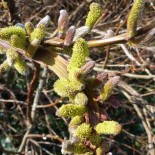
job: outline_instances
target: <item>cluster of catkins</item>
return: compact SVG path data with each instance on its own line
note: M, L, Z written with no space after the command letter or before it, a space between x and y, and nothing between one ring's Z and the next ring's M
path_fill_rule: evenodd
M108 100L111 95L112 91L119 82L119 77L117 76L107 80L107 73L103 73L94 78L87 78L86 76L89 71L94 67L94 62L86 62L86 58L89 56L89 52L87 42L82 38L78 38L76 34L74 37L76 41L73 47L72 52L71 58L67 66L68 76L67 78L61 78L55 82L54 87L55 92L61 96L69 98L69 104L64 104L58 109L57 114L58 116L63 117L70 118L69 129L70 135L70 139L63 142L62 147L62 154L66 154L71 153L85 155L102 155L108 151L109 147L108 142L103 139L101 135L116 135L120 133L122 127L118 122L112 121L108 121L107 118L103 118L104 112L103 108L104 106L104 102ZM127 25L127 30L129 42L132 42L132 38L136 35L137 28L141 13L143 9L144 5L144 0L135 0L134 4L129 15ZM93 26L101 15L101 11L98 4L94 3L90 6L90 11L86 21L85 26L82 30L88 32ZM93 20L95 12L97 12L96 20ZM94 11L93 9L94 5L97 9ZM101 87L100 91L99 92L98 87Z
M111 96L112 91L119 81L119 77L117 76L110 79L106 82L97 96L94 95L96 87L102 85L104 80L107 79L107 74L103 73L97 76L97 78L86 78L86 74L93 68L94 62L91 61L86 63L86 59L89 55L89 51L87 43L83 38L79 38L75 43L73 47L73 52L70 61L67 66L68 76L67 78L61 78L56 81L54 85L54 89L57 94L63 97L69 97L69 104L64 104L57 110L57 115L61 117L71 118L69 126L69 131L71 135L71 140L65 140L62 145L62 153L65 154L69 153L69 152L77 154L93 155L95 153L98 155L100 155L107 151L107 143L101 139L101 134L110 135L117 135L121 130L121 125L114 121L108 121L106 120L102 122L100 116L101 111L100 110L100 103L102 107L103 102L107 100ZM94 122L89 118L92 112L98 113L98 119ZM92 108L92 104L97 104L94 106L99 108Z
M26 25L18 24L15 26L10 26L5 28L1 28L0 31L0 38L1 42L5 41L9 43L10 44L6 45L5 46L0 48L0 53L6 55L6 60L1 64L0 69L1 72L8 70L10 67L14 67L19 73L24 75L28 73L28 69L22 57L22 56L26 56L30 58L32 58L40 44L45 35L45 31L48 24L50 20L50 16L46 16L38 23L36 27L35 28L31 22L24 23ZM18 52L21 51L21 53Z
M71 153L85 155L102 155L108 151L109 147L108 143L103 139L101 135L115 135L119 134L122 128L120 124L114 121L109 121L105 118L104 105L110 97L114 88L118 84L119 80L118 76L108 79L108 73L103 73L91 78L87 77L87 75L94 66L96 64L92 61L86 63L86 59L89 55L89 51L87 43L82 37L90 32L96 22L102 14L100 5L96 3L92 3L84 26L76 29L74 25L68 28L68 13L64 10L60 10L60 16L58 20L58 34L57 38L62 39L63 43L62 50L66 53L70 54L71 58L67 66L68 77L61 77L55 82L54 87L55 92L60 96L69 98L69 104L64 104L57 110L57 115L61 117L65 117L70 119L69 128L70 135L71 135L69 140L64 140L62 147L62 154L66 154ZM23 74L27 74L27 67L22 57L22 56L26 56L32 59L41 42L45 35L46 28L48 25L50 18L51 17L47 16L38 23L35 28L32 23L28 22L24 25L20 25L12 26L0 29L0 40L2 45L3 40L8 42L11 46L5 44L5 48L1 47L0 53L6 54L6 59L0 67L0 70L3 71L7 70L12 65L19 73ZM144 0L135 0L134 4L129 15L127 23L127 28L128 38L129 42L133 42L132 38L136 36L138 22L142 11L144 6ZM72 46L73 42L74 44L73 49ZM61 71L61 66L59 66Z
M106 120L102 121L101 115L102 111L100 109L100 105L102 106L104 101L106 101L111 95L112 91L119 81L119 77L114 77L108 80L104 85L99 93L95 97L95 89L99 86L103 85L103 81L107 80L107 73L103 73L99 75L95 78L87 78L86 76L89 71L93 68L95 63L92 61L86 63L86 59L89 55L89 51L87 43L83 38L79 37L82 34L88 33L101 15L101 10L100 6L96 3L92 3L90 6L90 10L84 26L76 30L75 34L71 33L74 37L70 37L68 32L70 29L66 32L65 40L67 44L71 40L67 38L72 38L73 43L75 41L74 45L72 49L72 54L69 62L67 66L68 77L66 78L62 77L57 80L54 85L54 89L57 94L63 97L69 97L69 104L64 104L58 109L56 114L61 117L71 118L69 125L70 139L63 142L62 147L62 154L72 153L77 154L91 155L95 154L100 155L105 153L108 149L108 143L104 141L101 137L102 134L109 135L117 135L121 130L121 125L114 121L108 121ZM92 119L93 113L97 113L93 116L98 115L98 118L95 120ZM96 13L94 17L94 12ZM59 32L64 32L63 30Z

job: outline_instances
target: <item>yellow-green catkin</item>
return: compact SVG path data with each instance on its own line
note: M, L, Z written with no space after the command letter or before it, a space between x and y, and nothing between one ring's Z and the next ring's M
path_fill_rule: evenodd
M70 80L63 78L61 78L57 80L54 84L54 91L59 95L63 97L69 97L76 94L77 92L82 90L84 87L83 83L82 83L78 81L68 81Z
M92 132L92 126L91 128L90 124L86 123L82 123L82 124L78 126L74 133L74 136L80 138L82 140L84 140L90 136Z
M26 32L23 28L16 26L11 26L9 27L8 27L0 29L0 38L6 40L10 40L10 39L12 35L16 35L21 38L24 39L26 39Z
M34 28L34 25L30 22L26 22L25 24L25 28L28 35L29 35L33 32Z
M75 104L81 104L86 105L88 101L88 99L86 95L84 93L80 92L77 94L76 95L74 100L75 102Z
M71 72L76 68L78 68L82 67L85 63L86 59L89 55L89 51L87 43L83 38L79 38L76 42L73 47L73 53L71 57L70 61L67 67L68 71Z
M23 61L21 57L18 57L17 61L15 62L13 66L14 66L14 67L20 74L25 75L28 73L28 69L25 62Z
M82 105L68 104L64 105L62 105L57 111L57 115L61 117L69 117L67 118L78 116L82 116L86 111L86 107Z
M39 25L38 27L34 29L32 33L30 35L30 40L29 38L30 43L36 39L40 41L40 43L43 38L44 38L45 34L45 28L47 28L43 25Z
M127 24L127 32L129 37L134 37L136 35L137 31L137 27L140 21L141 16L144 6L145 2L144 4L144 0L134 0L134 3L132 8L131 9L130 13L128 17Z
M77 125L81 124L84 120L82 116L76 116L72 118L70 122L69 126Z
M14 67L20 74L25 75L26 75L28 67L27 69L27 67L25 63L20 56L14 49L10 48L11 49L8 49L6 53L7 59L7 61L9 65Z
M26 49L26 39L25 38L21 38L17 35L12 35L10 39L10 44L14 47L20 48L24 50Z
M16 51L15 49L11 48L6 51L7 61L10 66L12 66L14 64L17 59L19 55Z
M91 29L92 29L92 28L101 15L102 14L102 10L99 4L97 3L92 2L94 3L90 4L90 10L87 17L85 24L87 26Z
M121 77L117 76L115 77L114 77L107 81L104 86L100 94L100 100L103 101L107 100L110 96L111 95L113 90L116 86L120 80L120 78Z
M45 36L46 27L47 27L50 21L50 17L48 15L46 16L42 19L40 21L37 25L37 27L33 29L32 25L29 23L27 23L26 28L27 33L30 35L29 39L30 45L28 46L27 53L29 54L26 54L30 57L33 57L40 44L42 40Z
M120 133L122 128L122 127L118 122L112 121L105 121L101 123L100 123L97 125L96 125L95 129L98 134L112 135L110 134L115 135L116 135Z

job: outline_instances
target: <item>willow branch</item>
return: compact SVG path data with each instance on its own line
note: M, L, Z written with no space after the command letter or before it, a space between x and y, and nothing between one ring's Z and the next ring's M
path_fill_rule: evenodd
M114 44L119 44L128 42L128 40L132 38L129 38L128 34L129 33L124 33L113 37L112 37L105 39L94 40L90 40L87 42L89 47L97 47L106 46ZM143 39L144 36L143 35L148 33L149 31L155 27L155 19L154 21L147 25L139 29L137 29L137 34L134 39L134 41L138 41L142 39ZM52 38L52 39L45 40L44 43L45 44L56 46L60 46L59 47L63 45L63 41L62 39L60 40L56 39L58 40L56 40Z

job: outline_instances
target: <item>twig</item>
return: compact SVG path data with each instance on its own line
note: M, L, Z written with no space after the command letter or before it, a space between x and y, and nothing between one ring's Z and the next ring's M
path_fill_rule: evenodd
M6 154L11 154L14 155L12 154L19 155L25 155L22 153L13 151L5 150L1 145L0 147L0 151L4 152Z
M28 124L31 124L32 123L31 112L31 104L33 101L33 94L36 87L37 82L39 77L40 69L40 65L39 65L35 63L34 64L35 68L31 82L29 85L28 89L28 93L26 101L27 103L27 118Z
M155 75L150 75L152 76L148 75L141 75L129 73L122 73L121 71L115 70L109 70L107 69L103 70L103 69L98 67L94 67L93 69L94 71L103 72L104 71L110 73L124 76L132 78L143 79L148 79L146 80L150 79L155 78Z
M131 103L142 102L140 103L144 104L142 103L147 101L143 101L143 100L137 92L131 87L126 83L121 81L120 83L119 81L119 87L120 87L122 92L128 99ZM133 104L133 106L135 109L142 122L143 125L148 137L148 146L149 150L148 151L150 155L154 155L155 151L154 143L153 138L153 134L151 130L148 126L142 113L138 106L135 104ZM132 97L131 95L132 93Z
M31 117L34 122L35 116L36 109L39 101L39 100L42 89L44 85L45 79L45 77L47 73L47 69L45 68L44 68L41 79L40 80L36 93L33 103L32 107L31 116Z
M32 107L31 115L32 123L34 121L35 117L35 113L39 98L40 98L40 94L44 84L45 78L44 78L47 72L47 70L48 69L44 68L42 75L43 78L41 78L39 83L37 91L34 99ZM22 142L18 150L18 152L21 152L23 149L25 145L27 138L27 137L31 131L31 130L33 126L32 124L29 124L27 128L28 128L27 131L24 136L22 140Z
M17 104L24 105L25 107L26 103L25 102L16 100L10 100L0 99L0 102L11 103L15 103Z
M139 66L143 66L143 64L139 63L134 57L127 49L125 46L126 45L121 44L120 45L124 52L128 57L129 59L133 61ZM151 77L153 78L153 76L147 68L144 68L145 72Z
M43 138L47 139L46 138L58 140L59 142L63 142L64 140L58 136L54 136L50 134L45 135L45 134L40 135L42 134L30 134L26 136L28 137L26 138L40 138L45 139Z

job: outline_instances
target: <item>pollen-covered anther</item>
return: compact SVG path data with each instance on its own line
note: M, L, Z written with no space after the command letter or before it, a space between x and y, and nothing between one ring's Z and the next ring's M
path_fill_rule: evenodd
M79 137L82 141L83 140L87 138L91 135L92 131L92 126L91 128L90 124L86 123L82 123L82 124L78 126L74 134L75 137Z
M87 17L85 24L86 26L90 27L91 30L92 28L97 21L101 15L102 14L102 10L99 4L97 3L92 2L94 3L90 4L90 8L89 6L90 10Z
M24 50L26 49L26 39L24 38L19 37L19 36L14 34L14 36L13 34L10 38L10 44L14 47L20 48Z
M84 120L85 119L81 116L76 116L72 118L70 122L69 126L77 125L81 124Z
M26 31L22 28L18 26L11 26L9 27L8 27L0 29L0 38L6 40L10 40L10 38L12 35L16 35L21 38L24 39L26 39Z
M79 81L75 80L76 81L69 81L68 79L62 78L60 79L58 79L54 84L54 89L57 94L63 97L69 97L76 94L77 92L82 90L83 88L84 90L84 84Z
M122 128L122 127L118 122L112 121L105 121L96 125L95 129L98 134L112 135L116 135L120 133Z
M89 52L87 43L84 39L80 38L76 41L76 42L73 47L73 53L69 63L67 67L67 68L69 72L75 68L81 68L85 63L86 59L89 55Z
M56 114L61 117L67 117L70 118L68 117L82 116L86 111L87 110L85 106L83 105L69 104L65 104L67 105L63 105L58 109Z
M131 9L130 13L127 20L127 30L128 36L129 38L134 37L137 33L137 27L140 21L142 14L142 13L144 6L145 3L144 0L135 0L132 8Z
M87 104L88 100L87 96L83 93L81 92L79 92L75 97L74 101L75 101L76 104L80 104L85 105Z
M30 43L36 39L38 39L40 41L44 38L45 34L45 28L47 28L43 25L39 25L38 27L34 29L32 33L30 34L30 38L29 39Z

